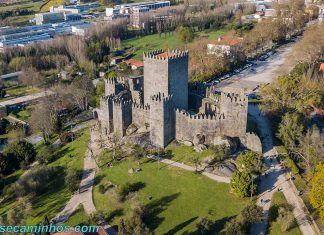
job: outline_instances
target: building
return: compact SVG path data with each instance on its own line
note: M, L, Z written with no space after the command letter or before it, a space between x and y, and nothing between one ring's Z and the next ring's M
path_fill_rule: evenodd
M144 63L142 61L131 59L123 61L129 66L131 66L132 70L135 70L139 68L143 68L144 67Z
M90 10L95 8L99 6L99 4L97 3L89 3L87 4L79 4L69 5L51 6L50 8L50 12L61 12L77 14L88 14L88 13Z
M81 27L84 25L90 25L82 21L67 21L69 22L64 22L52 24L35 25L31 26L19 27L6 27L0 28L0 50L10 47L22 47L29 44L51 40L54 37L60 35L67 35L72 34L72 27Z
M65 17L63 12L47 12L45 13L41 13L35 14L35 19L36 25L40 25L52 23L64 22L65 21Z
M131 19L131 24L135 27L141 27L141 17L142 17L144 13L166 7L170 7L170 1L156 1L152 2L145 2L133 3L117 5L113 8L106 8L106 15L105 19L110 20L126 17Z
M225 56L234 59L238 52L239 52L241 44L243 40L244 39L240 37L228 36L221 36L223 37L219 37L217 40L211 41L211 42L207 44L207 54L212 54L220 56Z
M222 92L220 97L215 97L213 89L209 88L206 93L206 97L202 101L203 106L200 110L200 114L190 114L188 111L189 100L188 77L188 62L189 56L188 52L175 50L171 51L158 50L150 53L144 53L144 76L125 78L114 78L105 81L105 94L101 99L100 104L100 108L96 110L100 125L102 136L109 138L113 135L119 137L130 137L135 130L137 137L142 134L153 145L159 147L165 147L172 141L176 139L181 142L188 141L193 141L197 135L204 137L204 143L209 144L213 144L216 138L220 136L238 137L244 145L251 148L257 143L261 143L257 136L246 132L247 122L247 118L248 98L242 90L236 91L226 91Z

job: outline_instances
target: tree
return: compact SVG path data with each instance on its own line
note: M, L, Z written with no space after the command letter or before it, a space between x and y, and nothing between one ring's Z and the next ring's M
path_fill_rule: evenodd
M235 194L239 196L240 197L246 197L250 195L250 193L255 191L256 189L255 185L254 184L252 188L252 178L250 174L245 170L241 171L243 172L236 171L232 176L230 184L232 189L234 190Z
M5 87L1 86L0 87L0 98L4 98L6 96L6 92Z
M30 121L33 130L35 131L39 131L42 133L44 141L47 143L50 139L50 135L55 131L58 120L58 109L56 106L55 98L53 97L45 97L47 98L41 100L34 108L31 114Z
M20 225L24 224L27 217L31 215L32 210L32 206L30 202L29 201L24 199L20 199L17 206L12 209L9 210L7 214L7 220L8 224L13 225Z
M280 226L282 232L285 232L294 227L296 223L295 218L292 212L293 211L288 210L285 208L281 207L278 212L279 214L277 221L279 222Z
M44 83L44 79L41 75L36 69L32 67L29 67L22 70L22 74L20 75L19 75L18 79L23 85L30 86L32 87L41 85Z
M242 218L242 222L243 220L245 225L246 224L250 225L252 224L261 222L263 217L263 212L262 207L258 206L254 204L250 204L243 209L240 214Z
M192 28L188 27L180 26L177 30L176 32L177 38L181 41L185 43L189 43L189 42L193 41L195 35L194 34L194 30L193 32Z
M208 233L212 228L214 224L211 220L205 217L201 218L200 220L196 225L197 228L201 235L208 234Z
M7 132L7 128L10 124L10 122L6 119L2 118L1 120L0 118L0 135L6 134Z
M230 156L230 148L225 145L218 145L216 146L212 146L211 149L213 152L213 162L218 162L222 161L226 158Z
M262 171L262 156L259 154L255 152L251 151L246 151L244 152L239 154L239 155L236 161L240 170L245 170L251 174L260 174Z
M199 158L199 156L192 156L191 158L190 156L190 160L195 166L195 173L198 173L198 169L201 164L201 162Z
M282 141L287 148L291 148L296 147L298 139L302 137L304 128L303 124L302 124L300 115L296 113L286 113L283 117L281 122L279 126L278 134L277 135Z
M318 209L320 212L320 216L323 220L324 218L324 171L324 164L322 163L321 163L316 166L316 170L314 175L311 180L311 188L309 196L310 197L310 201L313 207Z
M69 170L65 177L65 183L69 190L72 192L76 191L79 187L80 181L80 171L74 170Z
M244 227L244 226L241 222L234 218L227 222L226 223L224 229L224 234L227 235L245 235L246 233Z
M14 159L16 162L18 168L19 164L28 164L32 163L35 159L36 155L36 151L34 147L31 143L25 142L27 141L22 140L11 144L5 149L5 153L9 159Z

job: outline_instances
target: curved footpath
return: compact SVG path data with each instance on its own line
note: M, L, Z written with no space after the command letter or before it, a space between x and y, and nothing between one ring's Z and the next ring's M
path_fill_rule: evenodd
M263 149L264 162L268 168L266 176L261 176L261 182L258 188L258 193L257 204L263 208L264 216L263 222L253 225L250 231L252 235L262 235L266 234L267 230L269 215L269 210L272 198L274 192L279 190L282 191L289 204L293 206L293 213L296 219L298 225L303 235L317 235L316 225L312 218L310 217L305 205L301 198L299 197L295 188L292 182L290 182L289 177L281 167L281 166L274 157L278 155L273 145L271 128L266 117L261 114L257 106L251 105L249 108L249 112L256 121L261 132Z

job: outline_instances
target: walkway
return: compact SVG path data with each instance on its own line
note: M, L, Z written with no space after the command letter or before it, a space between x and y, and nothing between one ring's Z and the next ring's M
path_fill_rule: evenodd
M302 234L307 235L315 235L316 233L311 224L307 219L308 217L308 212L304 210L305 206L303 202L299 197L290 182L288 177L275 158L277 153L273 145L271 129L267 119L260 112L257 106L250 105L249 108L249 114L251 114L257 122L263 138L262 145L263 143L264 160L265 164L269 169L267 175L261 176L261 182L258 188L258 194L257 204L263 208L264 214L264 218L262 223L255 224L251 229L251 235L261 235L266 234L269 216L268 214L272 199L273 193L279 189L283 192L289 204L291 204L294 208L293 212Z
M150 159L152 159L157 161L159 160L163 163L168 165L184 169L185 170L195 172L197 168L184 164L168 159L159 158L158 156L151 155L147 157ZM225 183L230 183L230 177L224 177L220 176L210 173L206 172L202 172L201 174L215 181Z
M89 147L85 155L84 162L83 174L79 189L75 192L70 200L66 205L62 211L55 217L55 221L58 225L64 222L70 217L80 204L83 204L86 213L89 214L96 212L96 209L93 202L92 196L92 192L94 180L95 175L97 167L94 157L99 153L100 150L97 139L98 140L96 131L91 127L91 138L90 142Z

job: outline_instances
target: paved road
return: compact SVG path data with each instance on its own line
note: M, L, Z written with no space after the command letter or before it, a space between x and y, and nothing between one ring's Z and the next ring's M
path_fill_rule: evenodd
M307 235L315 235L316 233L312 226L313 221L310 222L307 220L308 212L304 210L305 206L303 202L298 195L294 187L289 180L289 178L274 157L278 154L277 153L273 145L271 130L269 123L266 117L261 114L257 106L251 105L249 107L249 112L256 121L260 130L263 139L262 143L263 147L263 153L265 165L268 167L267 174L261 177L261 182L258 188L258 195L257 204L263 208L264 214L264 221L251 227L251 235L261 235L266 234L268 219L268 214L271 201L274 192L279 190L283 192L289 204L294 208L293 212L302 234Z
M32 101L33 100L41 98L45 96L53 94L53 92L49 90L45 91L44 91L37 93L29 95L16 98L0 102L0 106L7 106L19 104Z
M160 159L160 163L161 162L165 164L183 169L188 171L192 171L192 172L196 171L196 168L185 164L181 163L168 159L159 158L158 156L151 155L147 157L150 159L156 160L156 161ZM225 183L230 183L230 177L226 177L220 176L210 173L206 172L202 172L201 174L215 181Z
M276 78L280 75L287 73L292 69L293 65L288 63L287 58L289 58L291 52L292 52L295 41L282 46L278 48L274 54L264 61L256 61L253 66L237 74L232 76L226 80L222 81L214 86L221 90L226 87L237 88L245 88L251 92L255 89L261 84L270 83Z

